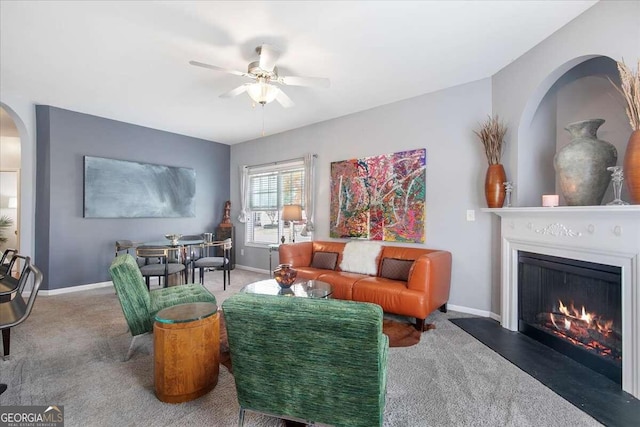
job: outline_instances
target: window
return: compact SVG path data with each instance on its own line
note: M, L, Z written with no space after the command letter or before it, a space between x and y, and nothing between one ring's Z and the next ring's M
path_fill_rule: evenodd
M247 193L248 199L247 208L248 212L246 226L246 243L251 244L264 245L280 243L282 235L288 243L295 237L295 241L311 241L311 236L301 236L300 233L305 224L306 215L305 208L305 167L303 159L299 159L266 166L249 167L247 178ZM302 206L302 220L286 222L279 220L284 205L294 204Z

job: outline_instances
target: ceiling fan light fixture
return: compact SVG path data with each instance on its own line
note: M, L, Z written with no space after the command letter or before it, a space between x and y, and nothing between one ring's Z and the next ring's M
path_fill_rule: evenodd
M254 102L264 105L273 101L274 101L278 93L278 88L271 84L267 83L263 81L259 81L256 83L250 84L247 88L247 92L248 94Z

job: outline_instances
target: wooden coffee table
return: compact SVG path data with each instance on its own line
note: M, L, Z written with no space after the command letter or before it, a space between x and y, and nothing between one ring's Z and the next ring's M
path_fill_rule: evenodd
M332 293L332 288L331 284L317 280L303 280L297 281L288 289L281 288L279 284L273 278L252 283L244 287L241 292L249 293L273 295L291 296L309 298L329 298Z
M203 302L176 305L160 311L155 317L154 330L154 373L156 394L159 400L169 403L179 403L198 398L213 389L218 382L220 350L220 318L216 304Z

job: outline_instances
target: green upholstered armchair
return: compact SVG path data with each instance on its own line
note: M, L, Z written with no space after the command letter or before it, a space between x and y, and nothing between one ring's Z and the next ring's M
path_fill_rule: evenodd
M292 420L341 426L382 426L385 401L388 339L382 332L382 309L375 304L339 300L302 298L239 293L229 298L222 305L226 324L233 372L240 406L239 425L243 425L245 409Z
M128 351L125 360L129 359L133 350L136 336L152 332L155 315L162 309L179 304L194 302L209 302L216 303L215 296L200 284L193 284L181 285L149 291L146 286L136 260L129 254L124 254L115 258L110 267L110 273L126 320L130 331L133 337Z

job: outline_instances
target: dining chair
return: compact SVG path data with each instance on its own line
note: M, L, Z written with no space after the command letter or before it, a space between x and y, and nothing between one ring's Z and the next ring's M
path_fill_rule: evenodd
M200 246L204 239L204 234L189 234L187 235L183 235L180 239L180 243L184 246L183 257L183 263L187 269L187 273L192 270L191 265L194 259L200 258L199 250ZM192 282L196 278L192 276Z
M116 240L115 245L115 257L124 253L131 254L135 254L135 250L138 246L142 245L142 243L129 240ZM146 260L142 258L137 258L136 260L139 266L145 265L145 263L152 264L158 264L160 260L156 259L150 259Z
M19 252L15 249L7 248L3 253L0 259L0 276L5 276L10 270L10 265L12 258Z
M231 265L230 260L232 245L232 239L230 238L223 241L206 242L200 245L200 253L202 256L192 262L192 276L195 280L195 269L199 269L199 283L204 284L204 270L208 268L223 271L223 290L226 290L227 282L230 284L230 279ZM223 257L214 256L210 256L210 248L222 246L223 250Z
M178 304L196 302L209 302L216 303L216 297L200 284L189 284L167 288L155 289L150 291L146 289L144 279L133 257L127 253L113 259L109 271L120 302L123 313L131 334L132 338L129 348L124 360L128 360L133 352L136 338L141 335L152 332L155 315L161 310Z
M7 274L0 276L0 302L8 301L12 298L13 294L17 292L19 287L21 277L25 275L29 262L29 257L23 256L16 253L11 257L11 261L6 265L7 269ZM16 268L21 265L21 269Z
M35 265L31 264L29 257L24 257L26 266L24 267L23 272L18 280L18 287L16 292L12 299L0 302L0 330L2 330L3 354L3 359L8 360L10 353L10 333L12 328L22 323L29 317L35 302L38 292L43 280L43 276L41 272ZM33 285L26 300L25 289L31 275L33 278Z
M181 262L172 262L172 260L179 260L182 247L152 246L143 245L136 248L136 256L144 261L142 265L138 262L139 269L146 282L147 288L150 289L150 277L158 277L159 282L165 289L168 285L169 276L180 273L184 276L184 283L187 284L186 266ZM164 283L162 284L160 278L164 277Z

